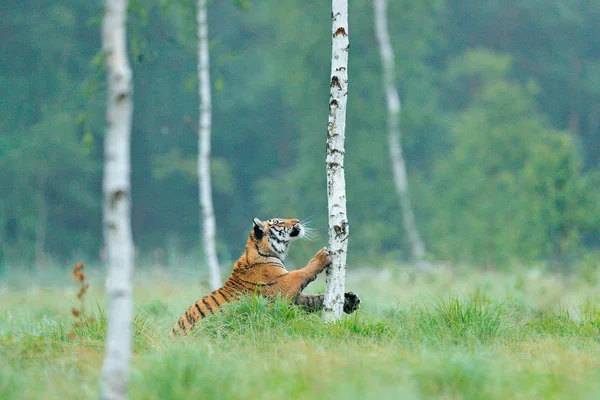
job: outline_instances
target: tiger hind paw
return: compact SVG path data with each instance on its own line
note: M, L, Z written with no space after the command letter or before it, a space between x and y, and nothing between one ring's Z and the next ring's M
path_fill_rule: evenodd
M361 302L360 298L354 293L352 292L348 292L346 293L345 294L345 298L343 310L345 313L349 314L355 311L360 307L360 302Z

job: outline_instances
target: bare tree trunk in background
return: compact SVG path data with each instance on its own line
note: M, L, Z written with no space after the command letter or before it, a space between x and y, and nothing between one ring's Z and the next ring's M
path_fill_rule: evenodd
M374 10L374 21L376 37L379 43L381 57L383 68L383 83L388 111L388 142L396 190L399 196L402 210L404 228L407 234L411 250L412 261L419 263L423 261L425 254L425 247L417 228L411 204L406 169L401 146L401 133L399 124L400 118L401 104L399 96L395 86L395 66L394 55L389 36L387 21L387 0L373 0Z
M104 146L103 213L104 234L108 265L108 276L107 295L108 299L107 328L105 343L105 355L102 374L101 391L101 400L127 399L127 388L132 345L132 325L133 303L132 294L133 250L130 208L130 144L132 113L132 75L128 60L126 45L126 32L127 0L105 0L105 11L102 29L102 41L107 71L108 96L106 120L107 124Z
M39 197L38 195L38 216L37 229L35 243L35 263L37 268L41 269L45 268L47 259L45 249L47 235L48 219L48 208L45 190L45 180L39 177L38 182Z
M198 54L198 71L200 106L199 129L199 155L198 159L199 193L202 221L204 251L209 269L210 283L212 290L218 289L222 284L215 243L215 218L213 206L210 169L211 135L211 120L212 116L209 65L209 55L207 9L207 0L197 0Z
M328 198L329 246L332 262L326 273L326 286L323 309L325 321L335 321L340 319L343 312L347 248L349 229L346 208L346 191L344 169L344 160L345 150L344 146L346 110L348 89L348 57L349 49L348 26L348 0L332 0L332 59L329 110L326 151L327 188Z

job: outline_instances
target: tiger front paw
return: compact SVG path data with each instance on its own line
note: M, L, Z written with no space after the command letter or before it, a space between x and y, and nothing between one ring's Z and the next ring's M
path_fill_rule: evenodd
M331 264L331 258L328 249L325 247L320 250L317 253L314 258L319 264L323 269Z
M350 314L355 311L360 307L360 303L361 301L360 299L355 293L351 292L347 292L346 294L345 292L345 297L343 310L345 313Z

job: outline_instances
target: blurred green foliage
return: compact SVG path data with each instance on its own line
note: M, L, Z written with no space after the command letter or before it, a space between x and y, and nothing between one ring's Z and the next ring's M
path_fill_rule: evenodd
M600 36L596 33L600 10L600 0L559 2L532 0L499 3L494 1L412 0L389 3L389 20L397 67L397 83L403 102L402 137L418 223L432 257L495 267L516 260L569 260L597 246L600 223L598 165L600 158ZM238 256L254 217L291 216L310 219L321 236L298 252L305 255L324 245L327 227L324 152L330 58L330 5L287 0L211 2L209 10L213 96L213 179L219 246L225 259ZM30 264L41 250L59 260L79 256L97 259L101 246L101 182L105 96L100 39L101 3L88 1L9 0L0 6L0 90L3 95L0 110L0 264ZM196 252L199 238L198 190L196 181L197 121L195 6L191 0L130 2L129 47L134 75L134 120L132 149L133 225L135 240L142 257L158 249ZM350 7L350 90L348 110L346 172L351 233L349 257L352 262L372 262L406 256L406 245L389 162L381 70L370 2L357 2Z
M517 259L528 260L539 258L562 258L577 251L583 234L598 228L597 186L593 185L594 175L582 171L582 161L577 153L572 135L567 132L552 131L537 107L534 97L537 91L534 85L524 85L509 82L506 76L510 68L507 56L495 56L487 51L478 50L467 53L451 64L449 76L467 83L473 90L472 102L459 115L453 126L453 149L437 162L431 187L433 195L429 205L433 215L430 221L433 243L442 257L462 261L495 265Z

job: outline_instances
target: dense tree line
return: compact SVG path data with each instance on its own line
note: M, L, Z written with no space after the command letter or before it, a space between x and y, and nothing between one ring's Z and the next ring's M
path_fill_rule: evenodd
M389 3L389 28L396 59L397 84L403 100L402 123L403 141L417 222L431 257L496 266L513 260L562 259L596 247L599 227L600 95L600 36L597 32L600 0L544 1L540 0L506 1L409 0ZM101 4L90 1L9 0L0 7L0 93L0 258L7 265L81 256L97 258L101 247L101 177L105 90L99 28ZM324 242L327 227L324 152L330 60L329 4L269 0L260 2L212 2L209 15L213 93L213 178L219 252L226 259L243 245L252 217L291 216L309 218L321 234L319 243L305 245L307 253ZM196 169L197 145L197 93L194 1L130 1L130 49L134 79L134 113L132 153L133 232L140 257L167 257L170 252L195 252L199 247L199 215ZM407 258L408 254L387 151L386 112L381 84L382 72L373 27L373 10L369 1L350 4L351 52L346 154L348 214L352 229L349 252L350 262Z

